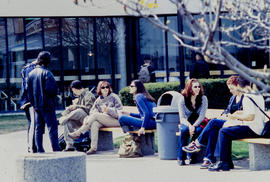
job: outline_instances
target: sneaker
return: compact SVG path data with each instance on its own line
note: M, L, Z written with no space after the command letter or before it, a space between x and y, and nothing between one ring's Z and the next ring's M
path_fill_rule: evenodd
M199 146L198 147L194 141L192 142L187 146L182 147L182 150L188 153L200 152L199 151L201 150Z
M228 163L226 162L220 162L222 161L219 162L215 165L213 167L209 167L208 170L209 171L229 171L230 169L230 167Z
M203 160L205 161L201 164L200 169L209 169L207 168L212 167L215 165L209 160Z
M179 166L183 166L186 165L185 160L177 160L177 162Z
M85 153L88 155L94 154L98 151L96 150L91 148Z

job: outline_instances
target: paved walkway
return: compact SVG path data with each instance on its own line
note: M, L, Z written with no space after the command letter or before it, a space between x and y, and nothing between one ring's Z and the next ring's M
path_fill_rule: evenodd
M87 182L139 182L137 181L146 182L176 182L180 181L185 182L230 182L246 182L250 181L263 182L269 181L270 177L270 170L258 171L250 171L248 168L248 160L234 161L236 169L232 170L229 172L209 172L206 170L202 170L199 168L199 164L187 166L178 166L175 160L160 160L158 155L143 157L144 158L124 159L118 158L116 149L115 151L103 152L99 152L95 155L87 156ZM0 135L0 182L16 182L16 160L18 156L26 154L27 149L26 140L26 130L12 133ZM47 129L44 138L44 147L47 152L51 151ZM210 118L218 115L223 111L219 110L208 110L207 115ZM122 133L114 133L114 137L118 137ZM130 107L130 111L134 111L134 108Z
M235 182L233 181L241 182L254 181L263 182L269 181L270 175L270 170L260 171L249 171L248 166L248 161L246 160L235 162L237 168L228 172L209 172L206 170L199 169L199 164L181 167L177 165L175 160L160 160L157 155L144 157L142 158L126 159L118 158L116 151L111 151L109 152L100 152L94 155L87 156L87 182L136 182L140 181L145 182L172 182L176 181L191 182L201 181L214 182ZM22 131L0 135L0 176L1 182L14 182L16 178L16 160L20 155L24 155L27 149L26 142L26 131ZM46 151L51 151L48 139L47 131L44 137L44 146Z

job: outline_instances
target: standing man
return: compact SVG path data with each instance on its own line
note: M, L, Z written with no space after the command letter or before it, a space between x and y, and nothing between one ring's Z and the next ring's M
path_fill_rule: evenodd
M49 131L49 135L53 151L60 151L58 140L58 123L56 118L55 109L55 101L57 94L57 89L56 82L53 75L47 68L51 61L51 57L50 53L46 51L43 51L39 53L37 60L37 65L35 69L29 74L28 83L28 89L27 89L29 101L34 108L35 118L35 141L37 148L37 152L41 153L45 152L43 146L43 136L45 129L45 122Z
M145 56L144 60L144 64L142 65L141 65L138 75L139 77L137 78L143 82L143 83L154 82L155 82L155 76L154 69L151 64L151 60L150 56Z
M81 127L83 123L83 119L88 115L95 101L95 97L93 93L87 88L83 88L81 81L77 80L76 80L71 83L70 87L74 95L76 95L78 100L77 100L76 104L73 104L66 108L66 110L62 113L62 117L59 119L59 123L64 126L64 139L67 144L66 147L65 151L74 151L75 149L74 145L74 140L68 136L68 133L74 132L76 128L77 129Z
M34 61L24 66L21 71L22 82L21 91L21 96L20 105L21 105L20 109L24 110L28 121L28 130L27 134L28 152L31 153L36 153L37 151L35 144L34 137L34 125L33 120L31 123L30 109L31 105L28 98L27 93L27 82L29 75L30 72L36 67L37 61L37 60ZM31 131L30 129L31 127Z
M192 64L189 77L191 78L189 79L194 78L198 79L201 78L208 78L210 77L209 68L208 64L207 64L204 59L203 61L203 56L199 53L197 53L195 59L196 57L196 59L195 63Z

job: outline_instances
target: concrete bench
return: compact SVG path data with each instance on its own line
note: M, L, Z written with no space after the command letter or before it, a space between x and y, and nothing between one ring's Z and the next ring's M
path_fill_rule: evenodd
M254 171L257 170L261 170L270 169L270 139L268 138L249 138L245 139L241 139L237 141L247 142L249 145L249 162L250 170Z
M122 131L121 127L107 127L105 128L100 128L99 133L98 147L98 151L102 151L113 150L114 148L113 140L113 136L112 133L115 132L122 132ZM155 152L155 140L154 133L157 131L154 129L152 130L145 130L145 135L141 135L142 145L142 154L145 155L153 155ZM137 134L138 134L138 131L131 131L128 133Z
M17 174L16 175L16 181L21 182L56 182L63 181L68 182L66 181L86 182L86 155L81 152L53 152L49 153L42 153L28 154L20 156L16 161Z

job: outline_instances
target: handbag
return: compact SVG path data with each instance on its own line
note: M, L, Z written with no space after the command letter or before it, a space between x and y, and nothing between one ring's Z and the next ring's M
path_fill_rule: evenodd
M208 119L206 116L200 124L200 127L203 128L205 128L208 123L211 119Z
M120 158L130 158L141 157L143 156L141 150L141 141L139 136L135 136L127 135L124 139L120 146L119 151L118 149L118 154Z
M266 138L270 138L270 118L257 104L252 98L247 96L254 104L257 108L259 108L260 111L269 119L265 124L265 125L261 134L261 137Z

